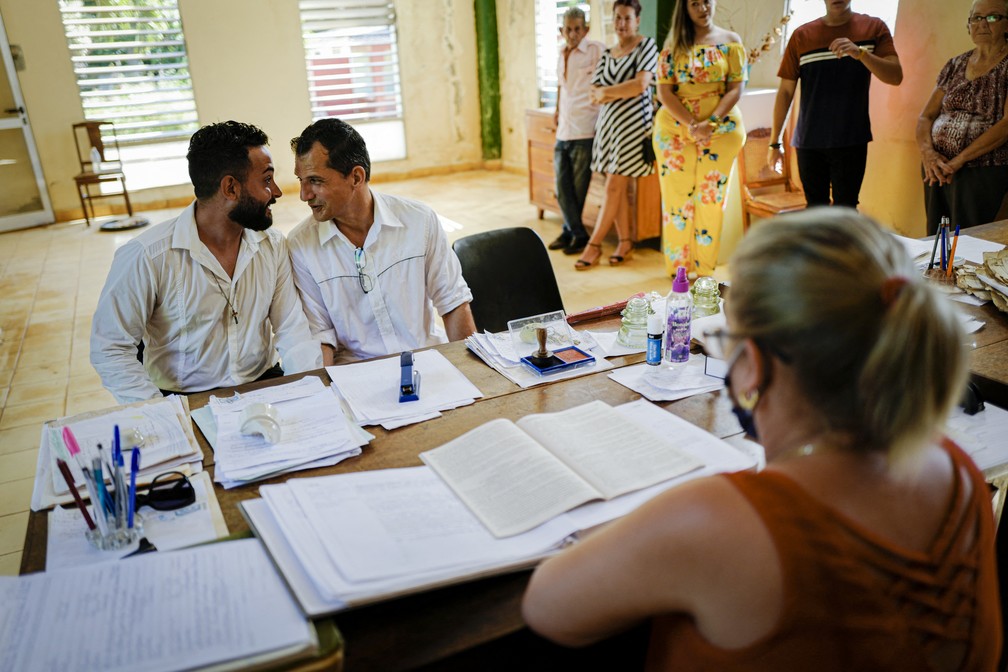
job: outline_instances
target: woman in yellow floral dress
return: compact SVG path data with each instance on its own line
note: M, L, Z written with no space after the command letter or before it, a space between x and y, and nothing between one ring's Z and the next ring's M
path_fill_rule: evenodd
M657 92L662 105L655 117L653 141L658 164L662 199L662 247L667 272L674 276L677 267L685 265L691 277L712 274L717 261L723 218L724 198L732 164L745 140L745 130L737 107L747 75L745 48L737 34L714 25L715 0L680 0L676 5L672 26L659 59Z

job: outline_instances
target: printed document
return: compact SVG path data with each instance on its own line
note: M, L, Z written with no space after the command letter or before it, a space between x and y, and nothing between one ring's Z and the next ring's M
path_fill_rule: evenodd
M526 416L516 423L503 419L491 421L434 450L421 453L420 458L437 473L495 536L505 537L527 531L576 506L595 499L608 499L670 479L701 467L702 463L679 448L671 438L659 435L631 421L603 402L596 401L561 412Z

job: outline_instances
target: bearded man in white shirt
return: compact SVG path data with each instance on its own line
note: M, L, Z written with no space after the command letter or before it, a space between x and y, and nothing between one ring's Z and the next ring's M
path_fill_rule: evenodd
M435 212L423 203L374 192L370 187L370 159L364 139L349 125L335 117L316 120L291 142L301 197L313 212L289 234L288 240L295 282L301 295L313 336L321 342L325 365L397 353L444 342L462 340L476 331L469 304L473 298ZM444 322L444 331L436 321L439 314Z
M321 367L319 342L313 338L293 281L285 239L272 226L271 206L280 196L266 134L250 124L228 121L203 127L191 137L187 158L196 200L177 217L147 230L117 250L93 320L91 340L91 361L106 388L122 403L155 397L166 391L190 393ZM143 343L142 364L136 354ZM285 369L279 368L277 348Z

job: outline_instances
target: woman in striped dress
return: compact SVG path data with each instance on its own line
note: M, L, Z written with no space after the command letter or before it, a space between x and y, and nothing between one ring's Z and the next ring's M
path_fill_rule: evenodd
M654 169L653 156L645 159L644 144L650 142L653 112L651 90L659 52L655 41L638 33L641 8L639 0L615 0L613 12L617 44L604 52L594 74L592 96L594 102L602 105L597 122L592 158L592 170L606 175L604 201L589 242L575 265L575 270L585 270L597 264L602 256L601 243L615 222L620 243L608 263L615 266L628 259L633 249L633 242L630 236L628 189L630 179L651 174Z

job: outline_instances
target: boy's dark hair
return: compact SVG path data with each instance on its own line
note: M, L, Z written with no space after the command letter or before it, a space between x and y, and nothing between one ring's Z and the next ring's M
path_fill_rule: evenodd
M262 130L250 124L230 120L201 127L191 138L187 155L189 176L194 188L196 198L201 200L211 197L218 191L220 183L225 175L230 175L244 183L251 164L248 154L250 148L262 146L268 144L268 137Z
M341 173L344 177L348 176L355 166L360 166L364 169L366 181L370 181L370 159L365 142L358 132L350 125L338 118L324 118L316 121L304 129L302 133L291 140L291 147L297 157L307 154L317 141L327 150L328 158L327 165Z

